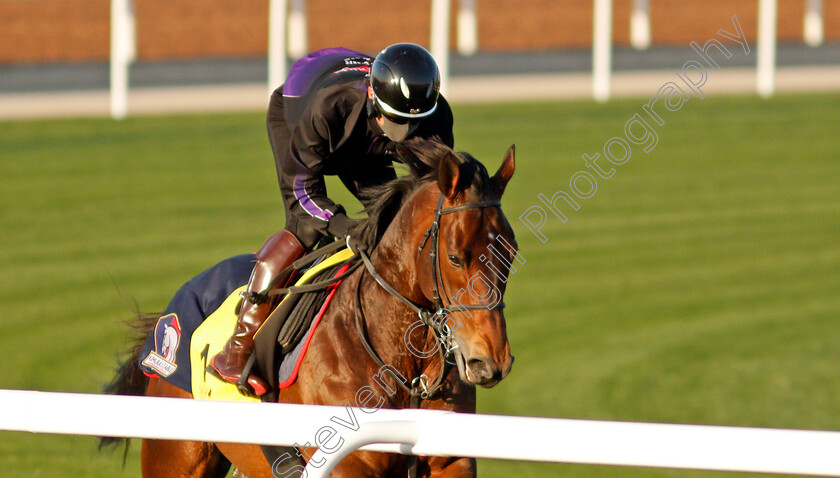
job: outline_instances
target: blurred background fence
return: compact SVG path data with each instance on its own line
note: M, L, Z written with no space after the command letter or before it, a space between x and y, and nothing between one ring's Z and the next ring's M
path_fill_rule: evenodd
M693 40L701 44L721 29L731 29L734 14L751 45L762 38L765 52L732 59L725 67L742 69L740 78L726 79L730 92L757 91L766 96L776 91L840 89L840 2L816 0L653 1L649 0L529 0L525 1L475 0L384 3L367 0L350 2L318 0L168 0L0 0L0 117L105 114L110 110L102 90L112 88L110 111L117 118L131 112L182 110L256 109L264 107L266 82L270 91L281 82L285 72L284 50L292 60L316 49L339 45L373 54L387 44L408 40L429 47L438 59L445 75L451 72L454 82L444 81L444 89L455 102L492 99L547 99L591 96L601 101L616 96L649 94L637 82L652 88L658 81L649 76L611 77L613 71L649 72L676 69L693 54L688 46ZM142 89L175 86L192 86L200 89L149 92ZM129 101L125 93L129 86L142 88ZM73 92L69 95L31 96L43 92ZM487 83L487 78L506 76L498 82ZM209 85L227 85L225 89L208 89ZM783 70L777 84L776 64ZM762 79L756 81L756 62Z
M230 57L237 58L266 56L268 41L268 0L134 0L137 20L137 56L140 61ZM5 64L80 61L107 61L109 57L110 0L0 0L0 22L3 39L0 43L0 62ZM592 40L592 0L526 0L513 2L502 0L470 0L459 2L476 6L478 48L482 52L541 51L588 48ZM379 2L372 0L339 1L331 0L296 0L289 6L304 5L307 14L306 47L294 49L297 56L306 50L339 45L371 53L390 43L405 41L428 45L431 16L430 2ZM758 0L705 0L663 1L613 0L613 38L616 46L629 46L631 42L631 20L636 4L649 4L651 41L654 46L670 45L685 46L729 23L732 15L737 13L748 39L757 37ZM778 0L778 38L781 43L800 43L804 41L807 6L816 4L823 12L824 36L827 42L840 41L840 1ZM457 19L461 6L457 0L452 2L452 18ZM452 22L452 47L457 43L457 22Z

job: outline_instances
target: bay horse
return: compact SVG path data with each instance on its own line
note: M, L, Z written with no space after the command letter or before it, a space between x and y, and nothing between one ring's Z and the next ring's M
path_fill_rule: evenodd
M500 199L515 170L514 147L509 148L497 172L491 177L484 166L469 154L454 151L435 141L413 140L398 148L399 160L408 166L409 174L370 191L369 217L350 233L370 255L365 255L366 267L360 267L339 284L332 303L316 329L294 385L281 391L281 402L343 406L358 397L358 390L372 389L367 399L393 409L415 407L462 412L476 412L475 386L492 387L510 372L513 361L507 336L502 298L517 248L512 228L501 210ZM172 477L207 478L225 476L232 463L242 476L252 478L273 477L272 467L258 445L249 445L144 439L141 452L142 473L145 478ZM417 477L475 477L476 459L451 457L417 457L371 452L354 452L337 465L331 477L405 476L413 461ZM169 397L192 398L191 394L163 380L147 377L138 368L139 344L106 389L107 393ZM384 374L382 364L394 371L389 376L398 386L373 389L371 377ZM126 441L120 438L103 438L100 445L111 445ZM157 317L146 318L145 328L149 331ZM449 352L458 366L447 366ZM297 450L311 458L314 449ZM448 354L421 352L440 350ZM418 311L424 325L418 325Z

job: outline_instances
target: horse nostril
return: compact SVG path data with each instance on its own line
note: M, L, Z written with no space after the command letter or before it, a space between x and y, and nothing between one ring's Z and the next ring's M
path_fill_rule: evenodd
M493 378L494 373L492 368L485 359L470 359L467 363L471 373L476 381L482 382Z

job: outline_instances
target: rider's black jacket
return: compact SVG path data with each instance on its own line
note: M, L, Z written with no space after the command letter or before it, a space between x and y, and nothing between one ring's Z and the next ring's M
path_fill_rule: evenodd
M328 49L314 53L296 63L283 86L274 91L270 102L267 121L269 136L274 153L278 177L286 211L286 228L297 235L306 248L310 248L325 234L343 236L351 224L342 207L328 198L324 180L324 175L337 175L354 196L359 197L360 191L366 187L382 184L396 177L392 162L397 145L384 135L368 108L366 78L373 58L345 49ZM454 144L452 111L441 95L435 113L423 119L409 137L438 138L451 148Z

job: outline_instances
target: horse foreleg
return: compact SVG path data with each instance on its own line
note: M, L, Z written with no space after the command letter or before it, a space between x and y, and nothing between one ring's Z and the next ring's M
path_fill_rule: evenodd
M225 477L230 467L230 463L213 443L203 442L161 440L145 439L142 444L141 455L142 477L147 478L169 478L173 477L192 478L221 478ZM147 396L183 398L193 398L190 394L160 379L150 378L146 391Z
M143 440L141 455L142 477L147 478L169 478L173 477L194 478L222 478L226 476L231 464L225 459L213 443L160 440Z
M385 471L394 466L394 457L383 453L359 452L358 451L347 456L337 463L330 474L330 478L362 478L385 477L393 476ZM324 456L326 460L335 459L328 456ZM405 477L404 473L396 476ZM312 454L316 449L311 449ZM398 460L404 459L399 457Z
M282 474L280 475L275 475L272 470L272 464L268 463L266 458L259 446L227 443L218 443L217 445L220 450L234 465L241 473L249 478L284 478L291 475Z
M429 477L432 478L476 478L476 460L472 458L435 457L427 459L431 471Z

